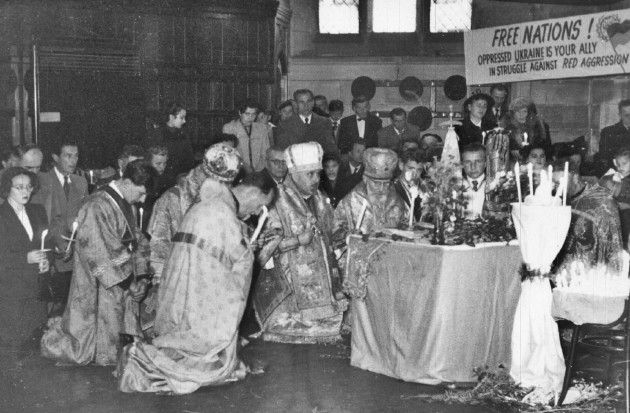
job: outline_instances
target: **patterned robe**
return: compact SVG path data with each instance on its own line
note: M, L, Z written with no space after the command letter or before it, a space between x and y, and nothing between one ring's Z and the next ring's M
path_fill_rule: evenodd
M282 241L261 273L254 291L254 305L263 330L263 339L270 341L298 343L334 342L339 339L343 310L337 298L342 298L340 276L331 246L331 240L333 221L333 210L326 196L320 190L308 200L304 199L289 175L284 183L278 185L278 196L269 214L266 225L266 229L277 229L283 234ZM295 238L309 228L315 228L313 239L308 245L300 246ZM269 245L262 249L264 254Z
M352 229L356 227L356 222L359 217L364 201L369 203L361 224L361 230L366 235L376 228L394 228L407 224L409 215L409 208L397 192L393 184L390 187L385 203L381 205L373 205L368 198L366 184L362 181L340 202L335 211L335 221L334 230L335 234L341 228Z
M598 264L606 264L612 271L618 271L622 268L621 259L623 248L621 239L620 222L617 202L613 200L609 191L598 184L588 184L582 192L571 201L572 213L571 226L564 245L559 255L562 259L561 265L568 265L575 260L583 261L586 265L594 266Z
M64 362L84 365L93 362L100 365L112 365L116 363L120 332L136 335L140 333L137 321L137 304L133 301L131 293L117 285L133 274L137 276L146 274L148 269L148 244L136 226L132 207L116 194L114 197L104 188L92 194L78 213L77 220L79 224L76 235L76 247L74 257L74 269L68 302L63 317L56 317L49 320L49 328L42 337L41 348L43 356Z
M162 392L178 394L192 393L201 386L214 385L245 378L246 368L237 356L238 327L244 311L250 286L254 256L247 241L245 224L238 220L235 201L228 187L213 180L207 180L202 190L202 201L189 210L173 240L171 251L165 266L158 297L158 308L155 326L156 337L151 344L139 342L128 345L123 351L118 368L120 390L124 392ZM210 196L206 197L206 188Z

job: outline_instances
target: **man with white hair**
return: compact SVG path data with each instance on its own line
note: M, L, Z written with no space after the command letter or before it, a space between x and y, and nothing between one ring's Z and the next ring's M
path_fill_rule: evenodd
M266 224L266 238L270 233L282 235L263 247L259 256L260 263L264 265L254 291L254 305L259 319L262 323L263 340L291 343L308 343L333 342L339 339L343 312L348 306L341 290L340 275L332 249L331 242L334 213L326 195L319 191L323 152L322 147L315 142L290 145L284 152L289 173L284 182L278 185L278 194Z

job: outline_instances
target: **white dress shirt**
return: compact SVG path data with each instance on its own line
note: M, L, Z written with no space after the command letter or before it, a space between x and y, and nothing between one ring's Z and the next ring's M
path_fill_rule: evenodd
M57 167L54 167L54 170L57 177L60 182L62 187L64 186L64 175L58 171ZM67 178L69 185L71 182L70 175L69 174Z
M356 119L359 135L360 138L363 139L365 134L365 128L366 120L359 121L359 117L357 115Z
M299 115L304 124L311 124L312 122L312 113L310 116L306 117L302 115Z
M464 214L466 219L474 219L481 216L482 214L485 198L485 174L482 174L481 176L475 179L468 178L463 182L466 189L464 196L468 203ZM472 181L477 181L477 191L472 190L474 186Z

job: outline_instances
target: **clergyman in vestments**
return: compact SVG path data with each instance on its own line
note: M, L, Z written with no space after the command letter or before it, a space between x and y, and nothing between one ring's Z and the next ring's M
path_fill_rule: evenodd
M264 246L259 256L262 269L253 293L254 308L262 326L263 340L290 343L309 343L334 342L340 339L340 331L343 313L347 307L347 301L341 291L340 275L331 244L333 217L333 210L326 195L319 190L323 151L317 142L290 145L284 152L289 174L284 182L278 185L278 194L266 225L267 231L281 233L280 237Z
M124 347L118 366L119 389L124 392L157 392L173 394L188 394L202 386L215 385L243 379L248 369L237 356L238 329L246 304L251 281L254 256L247 228L243 221L273 200L274 188L258 174L250 174L231 192L229 184L239 170L228 167L229 160L215 171L219 179L207 178L201 189L201 202L190 208L174 238L172 248L164 269L163 278L158 297L158 310L154 328L156 336L151 343L136 342ZM238 156L235 151L225 157Z
M111 365L116 363L119 344L119 334L139 334L137 303L144 295L147 283L149 247L136 224L137 220L132 204L143 202L156 171L142 160L136 160L127 165L121 178L114 180L90 196L78 213L73 273L68 301L63 317L54 317L49 320L49 328L42 337L41 350L43 356L65 363Z

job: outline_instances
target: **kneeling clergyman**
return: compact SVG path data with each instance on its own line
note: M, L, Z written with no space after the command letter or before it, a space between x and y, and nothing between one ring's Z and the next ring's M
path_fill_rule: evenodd
M341 291L341 280L331 243L333 220L333 210L326 195L318 190L322 165L323 150L317 142L290 145L284 152L289 174L283 183L278 185L278 195L273 207L270 211L266 226L267 232L280 233L280 237L264 246L258 258L265 268L261 272L253 294L256 313L263 330L263 340L290 343L306 343L333 342L339 339L343 313L347 308L347 301Z
M259 174L250 174L237 186L230 190L230 184L240 169L241 159L236 150L224 144L216 144L207 152L205 166L208 177L202 185L200 192L201 201L190 208L173 238L170 253L165 263L158 295L157 312L154 328L156 336L151 343L137 342L127 345L123 350L118 366L119 391L128 392L157 392L169 394L185 394L193 392L202 386L216 385L243 379L248 369L237 355L238 327L244 312L250 287L254 257L247 231L248 227L242 222L273 200L274 188Z
M49 320L49 328L42 337L41 350L43 356L65 363L111 365L116 363L119 344L119 334L140 335L138 320L138 301L144 296L148 280L143 277L148 271L149 246L136 224L136 218L132 203L143 202L147 192L146 187L151 187L155 169L140 159L126 165L122 178L111 182L90 196L79 211L73 272L68 301L63 317L54 317Z

